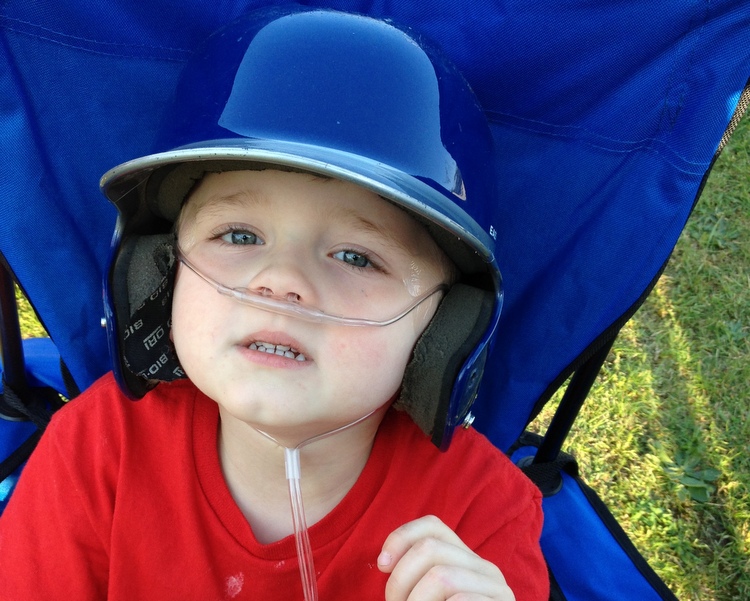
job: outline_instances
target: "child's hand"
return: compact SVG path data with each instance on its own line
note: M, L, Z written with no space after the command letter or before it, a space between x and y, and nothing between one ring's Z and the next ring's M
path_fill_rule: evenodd
M483 559L470 550L452 530L436 517L426 516L403 525L387 537L378 560L378 567L383 572L391 574L386 585L386 601L445 601L453 599L464 601L479 600L514 601L514 594L508 587L500 570L493 564Z

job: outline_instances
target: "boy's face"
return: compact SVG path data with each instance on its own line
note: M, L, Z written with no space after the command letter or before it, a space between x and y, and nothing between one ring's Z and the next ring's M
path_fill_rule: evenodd
M259 290L346 317L373 317L397 313L408 301L452 277L450 263L421 225L401 210L375 194L350 183L303 174L270 170L229 172L207 175L191 196L178 223L178 243L187 257L214 279L231 288ZM189 378L231 416L294 444L354 420L389 402L397 393L414 345L436 310L440 294L433 295L405 317L386 327L364 327L314 323L244 305L220 293L182 264L175 285L172 332L178 356ZM276 345L273 355L262 349Z

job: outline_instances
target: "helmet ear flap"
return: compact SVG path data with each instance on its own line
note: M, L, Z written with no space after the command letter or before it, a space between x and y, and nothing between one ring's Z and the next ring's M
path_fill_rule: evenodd
M139 398L159 381L169 381L185 377L170 339L172 297L177 266L174 254L174 234L164 234L133 236L123 244L117 260L116 268L122 276L119 280L127 283L127 290L121 290L121 301L118 305L117 325L121 365L130 395Z
M434 444L440 448L447 448L448 440L444 440L445 435L465 417L474 399L483 368L484 351L476 356L473 365L466 364L476 350L492 321L496 301L494 293L458 282L449 291L440 304L432 320L416 344L412 359L406 367L400 396L395 406L406 411L425 434L431 437ZM470 385L459 389L459 375L465 368L478 372L470 379Z

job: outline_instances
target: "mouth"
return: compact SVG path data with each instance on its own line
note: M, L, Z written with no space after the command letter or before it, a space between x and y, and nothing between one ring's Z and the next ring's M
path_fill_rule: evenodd
M308 360L302 352L289 345L279 344L258 340L253 342L248 345L248 349L295 360L299 362L304 362Z

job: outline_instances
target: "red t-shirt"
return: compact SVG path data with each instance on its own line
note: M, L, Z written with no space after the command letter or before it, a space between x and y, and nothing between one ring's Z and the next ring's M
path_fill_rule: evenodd
M124 398L110 374L64 408L53 419L29 463L0 522L0 597L4 600L185 600L256 599L285 601L303 599L293 536L265 546L257 541L224 482L217 449L218 407L187 381L162 384L137 403ZM354 487L333 511L309 529L321 600L383 600L387 575L379 571L375 563L385 538L398 526L429 513L439 516L471 548L500 567L519 601L548 599L547 571L538 543L542 521L540 492L476 430L458 430L448 453L440 453L406 415L391 409L379 429L370 458Z

